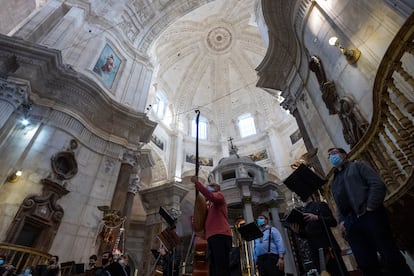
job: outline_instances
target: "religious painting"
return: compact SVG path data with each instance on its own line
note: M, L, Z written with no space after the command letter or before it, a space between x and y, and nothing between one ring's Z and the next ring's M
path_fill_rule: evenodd
M116 55L111 47L107 43L101 53L93 69L94 72L99 75L103 83L107 88L111 88L121 64L120 58Z
M298 128L291 136L290 134L290 137L292 145L294 144L302 138L301 134Z
M151 141L159 148L162 150L164 150L164 143L161 139L154 135L151 136Z
M211 158L203 157L199 157L199 164L202 166L213 166L213 159ZM194 154L186 154L186 162L190 163L195 164L196 158Z
M260 161L262 160L267 159L268 159L268 155L266 149L263 150L252 154L247 155L255 162Z

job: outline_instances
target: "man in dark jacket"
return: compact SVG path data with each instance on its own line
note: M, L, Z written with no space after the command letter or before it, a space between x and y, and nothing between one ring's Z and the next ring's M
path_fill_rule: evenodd
M297 221L288 221L290 227L300 238L304 239L308 242L311 255L312 266L318 268L318 271L324 270L335 276L345 276L349 275L341 255L341 250L331 230L331 227L337 227L337 222L326 202L316 200L319 187L327 181L321 178L303 163L295 171L289 178L284 181L287 187L298 195L303 203L303 207L296 209L299 210ZM323 255L323 259L319 258ZM323 254L319 254L323 251Z
M321 273L321 264L325 264L325 270L331 274L329 275L345 276L349 275L341 255L341 250L330 228L337 226L337 222L326 202L315 202L312 196L308 196L305 201L302 199L304 206L300 209L303 214L305 223L304 223L303 227L299 227L299 224L295 224L291 225L292 230L308 241L310 245L312 256L312 261ZM320 250L323 250L324 259L320 260Z
M329 161L335 167L334 176L331 187L333 196L337 206L340 228L345 231L348 242L352 250L358 264L364 275L373 276L383 275L381 269L377 253L379 253L381 258L384 269L387 273L391 273L396 276L408 276L413 274L406 263L404 258L393 239L391 229L383 203L386 193L386 188L385 184L378 173L366 164L362 162L352 162L348 161L346 151L341 148L332 148L328 150Z

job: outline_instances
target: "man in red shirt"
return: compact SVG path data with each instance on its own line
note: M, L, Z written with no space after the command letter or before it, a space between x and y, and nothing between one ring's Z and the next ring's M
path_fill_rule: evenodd
M209 272L210 276L219 276L230 275L230 253L232 246L232 234L228 220L228 215L227 204L223 194L220 191L220 186L215 183L211 183L206 187L200 182L197 176L192 176L191 181L195 184L195 188L206 198L208 210L205 225L205 235L208 243L209 263Z

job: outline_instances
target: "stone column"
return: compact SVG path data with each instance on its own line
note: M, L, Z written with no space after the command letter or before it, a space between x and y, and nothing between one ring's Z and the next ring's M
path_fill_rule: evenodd
M282 237L286 251L285 258L285 273L289 273L294 275L298 275L296 269L293 256L292 254L293 250L289 241L289 238L287 232L285 228L282 224L279 218L279 208L278 208L273 204L271 204L269 210L269 214L271 215L272 219L271 224L279 230L282 236Z
M13 112L23 103L27 103L28 91L28 86L26 85L0 79L0 130L10 117Z
M136 152L128 151L123 154L121 168L118 177L116 188L112 202L112 209L117 209L121 211L121 216L126 217L127 221L133 204L134 193L130 192L134 190L131 187L132 184L138 185L138 183L131 183L131 181L135 181L136 179L138 161Z
M174 145L171 147L170 154L170 160L175 160L169 164L169 171L172 173L168 175L170 175L177 178L180 178L182 174L182 165L181 165L184 159L185 151L184 153L183 141L183 137L181 133L173 133L175 134L171 136L171 145Z
M246 177L248 173L244 174L244 170L239 171L239 175L244 178L237 178L236 183L240 190L242 196L243 216L246 223L254 222L254 217L253 213L251 193L250 188L253 183L253 179L249 177ZM251 275L255 275L254 257L253 259L254 246L253 241L245 241L245 244L247 252L248 264L251 274ZM240 168L242 170L242 164Z
M14 33L15 37L23 38L25 40L32 42L38 42L38 38L39 39L44 36L48 29L50 21L57 20L61 18L63 13L64 5L62 1L58 0L51 0L41 9L40 9Z
M280 137L274 128L270 128L267 130L268 136L268 140L271 146L274 160L275 160L275 167L278 168L283 168L286 161L289 158L288 153L286 150L286 146L282 143ZM277 169L281 175L287 174L286 173L285 169Z
M222 157L224 158L225 157L229 157L229 141L225 138L222 137L220 140L221 149L222 153Z
M250 190L251 186L253 183L253 179L249 177L244 177L242 178L237 178L236 180L236 184L239 188L242 199L244 220L248 223L253 222L254 218L252 206L251 192Z
M143 150L137 153L124 155L124 163L127 163L131 165L131 173L129 174L129 178L127 191L125 201L123 208L122 215L126 217L127 224L128 224L135 197L139 190L141 185L141 170L150 167L154 164L154 162L148 150Z
M157 249L160 245L160 240L157 238L160 233L168 227L164 219L160 216L159 211L160 207L162 207L172 215L176 212L180 213L180 206L183 199L189 191L189 189L174 182L140 191L142 201L147 214L144 241L143 255L141 259L141 265L139 275L150 275L155 260L151 254L151 249ZM180 237L179 229L179 225L175 230Z
M67 45L71 45L71 40L72 42L74 36L78 35L80 28L84 22L85 12L82 8L76 7L71 7L67 13L57 22L52 30L42 39L41 44L51 48L64 49Z
M141 179L140 175L141 173L141 169L140 164L137 164L135 168L133 170L130 176L126 198L122 214L127 218L127 223L128 225L130 215L132 209L135 196L138 192L141 185Z

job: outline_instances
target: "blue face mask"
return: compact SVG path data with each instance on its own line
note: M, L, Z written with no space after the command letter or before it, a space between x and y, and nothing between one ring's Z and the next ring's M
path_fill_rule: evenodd
M3 265L4 264L4 260L0 260L0 265Z
M26 269L24 272L24 275L30 275L30 271L31 273L30 269Z
M341 165L343 162L342 158L338 155L340 154L331 154L333 155L329 155L329 160L332 165L336 167L337 166Z
M207 186L207 189L212 192L215 192L215 188L212 186Z
M265 223L265 219L261 218L258 218L257 221L258 226L263 226Z

